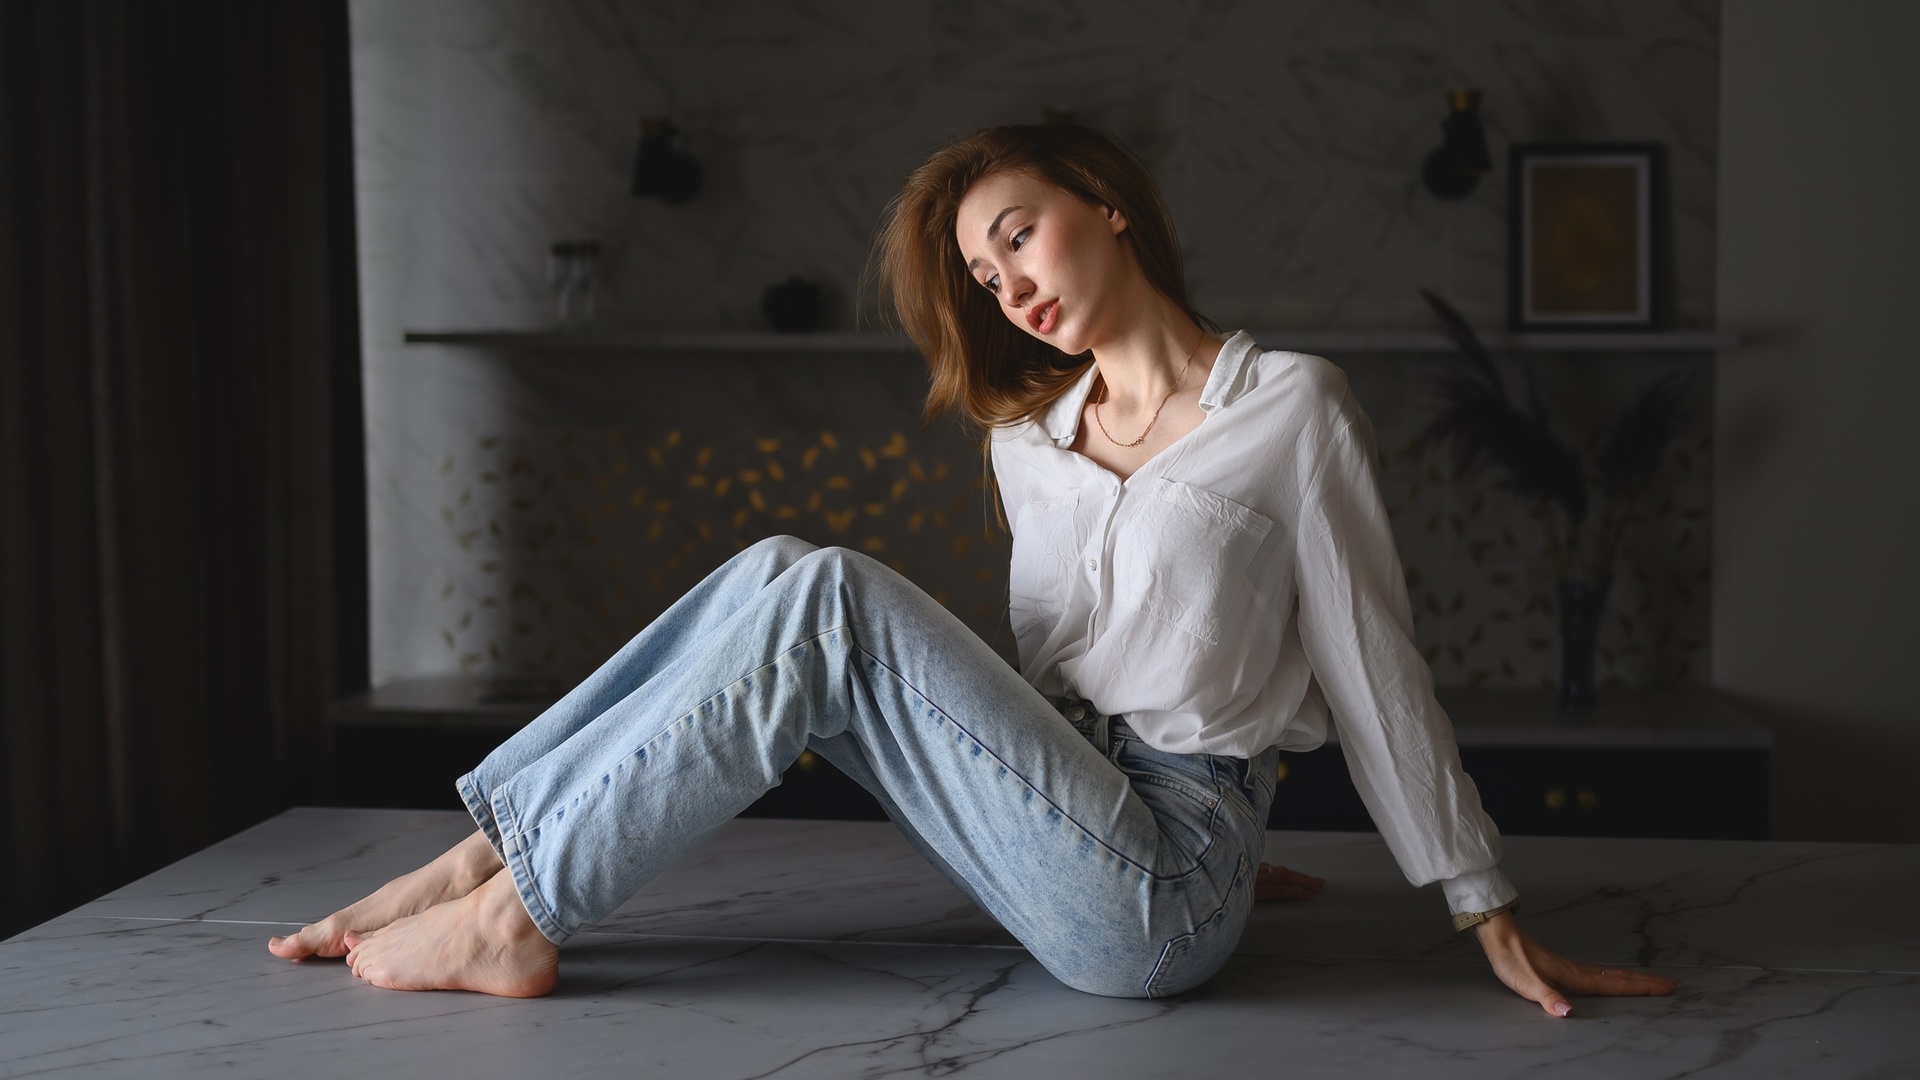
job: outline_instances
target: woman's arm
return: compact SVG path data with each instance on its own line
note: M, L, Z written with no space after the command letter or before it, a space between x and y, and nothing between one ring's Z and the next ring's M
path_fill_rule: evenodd
M1327 423L1329 431L1299 498L1295 550L1298 629L1301 643L1339 735L1341 750L1360 796L1402 870L1414 885L1442 882L1451 912L1486 911L1510 902L1517 894L1499 867L1502 854L1498 830L1482 809L1475 786L1461 767L1451 725L1434 696L1430 669L1414 643L1412 612L1397 551L1376 476L1373 434L1365 416L1345 391Z
M1372 425L1348 395L1341 404L1349 420L1335 431L1300 505L1297 578L1301 639L1333 715L1359 792L1402 868L1413 882L1443 881L1454 913L1492 910L1514 898L1514 890L1498 868L1501 851L1497 829L1481 810L1477 791L1460 766L1450 724L1432 695L1431 672L1414 645L1411 607L1377 479ZM1473 927L1498 978L1554 1016L1569 1015L1568 994L1655 995L1672 993L1675 983L1671 978L1570 961L1553 952L1522 931L1512 912L1503 912Z

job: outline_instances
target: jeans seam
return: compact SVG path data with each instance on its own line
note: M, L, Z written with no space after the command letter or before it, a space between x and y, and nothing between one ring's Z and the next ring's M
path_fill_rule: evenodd
M507 792L495 791L491 805L496 820L502 823L503 837L512 836L514 843L510 846L502 843L502 859L514 882L517 894L532 921L543 936L557 946L572 934L563 927L557 916L540 894L535 873L527 857L528 846Z
M538 890L533 870L526 858L525 846L516 846L510 853L505 863L513 877L518 895L525 909L541 934L556 946L572 934L564 929Z
M1017 779L1047 805L1094 843L1151 881L1160 883L1177 881L1191 876L1199 870L1199 865L1178 875L1162 876L1118 850L1071 815L989 746L953 717L938 706L910 680L861 645L856 635L848 627L848 635L855 649L881 669L886 671L923 701L931 711L950 723L1010 775Z

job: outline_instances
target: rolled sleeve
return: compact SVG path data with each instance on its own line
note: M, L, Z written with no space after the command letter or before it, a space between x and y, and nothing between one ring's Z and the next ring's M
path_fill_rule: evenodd
M1491 911L1517 898L1517 890L1501 869L1495 867L1487 870L1470 872L1442 881L1442 889L1449 905L1450 914Z

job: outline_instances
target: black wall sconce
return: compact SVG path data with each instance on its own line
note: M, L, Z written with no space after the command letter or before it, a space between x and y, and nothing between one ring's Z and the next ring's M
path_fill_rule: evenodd
M630 193L639 197L656 197L675 205L690 200L699 189L702 179L702 168L691 156L671 146L671 140L679 131L664 118L648 117L640 120L640 140Z
M1423 165L1422 176L1426 189L1438 198L1451 200L1465 197L1492 167L1478 110L1481 94L1475 89L1449 91L1450 114L1443 124L1445 139L1442 145L1428 154Z

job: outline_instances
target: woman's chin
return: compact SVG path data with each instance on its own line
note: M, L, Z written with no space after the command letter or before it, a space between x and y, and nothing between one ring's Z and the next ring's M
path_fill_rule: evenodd
M1063 327L1054 327L1048 333L1042 334L1037 332L1029 331L1037 339L1059 350L1065 355L1076 356L1089 350L1090 346L1073 333L1065 331Z

